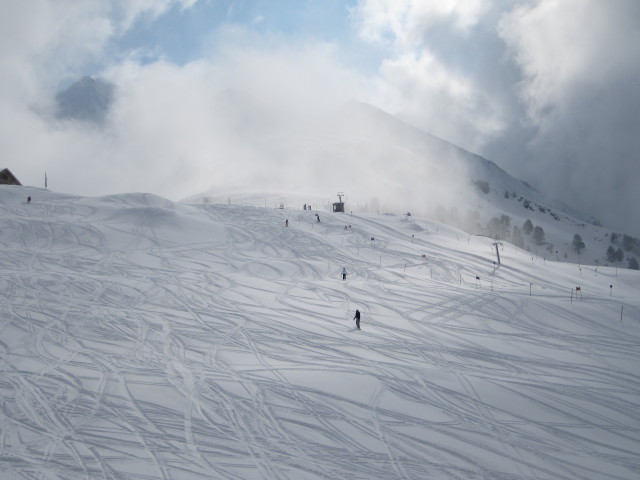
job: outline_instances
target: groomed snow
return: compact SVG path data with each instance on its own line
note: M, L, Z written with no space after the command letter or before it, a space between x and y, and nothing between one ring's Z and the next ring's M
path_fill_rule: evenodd
M228 205L185 205L142 193L93 198L71 196L34 188L0 186L0 479L434 479L637 480L640 471L640 272L545 261L505 243L501 250L502 266L494 267L495 253L488 238L474 237L427 220L388 215L355 215L320 212L321 224L311 212ZM354 309L362 311L362 331L354 330ZM349 272L346 282L339 276L343 266Z

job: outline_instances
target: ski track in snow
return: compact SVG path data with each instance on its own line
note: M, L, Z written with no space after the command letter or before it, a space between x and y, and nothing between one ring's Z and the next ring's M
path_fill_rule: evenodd
M602 293L570 303L567 284L538 261L529 273L526 260L504 253L505 264L494 271L487 239L475 239L472 245L426 228L414 236L395 218L339 216L321 212L322 223L314 223L313 212L291 212L232 206L185 207L192 219L226 227L196 236L166 231L174 217L185 215L153 196L125 195L92 200L51 195L47 204L13 205L9 196L2 206L0 295L1 429L0 438L0 477L4 479L425 479L637 479L640 475L640 353L639 303L629 295L624 300L626 321L615 320L621 300ZM353 313L357 307L363 313L362 332L354 331ZM346 282L338 277L343 265L350 271Z

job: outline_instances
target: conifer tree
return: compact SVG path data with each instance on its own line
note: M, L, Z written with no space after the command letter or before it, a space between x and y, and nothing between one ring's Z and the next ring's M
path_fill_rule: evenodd
M543 245L545 242L545 236L543 228L539 226L536 226L533 230L533 238L537 246L538 245Z
M516 226L513 227L512 236L512 243L515 245L520 248L524 248L524 244L525 245L521 230Z
M586 247L584 242L579 234L575 234L573 238L572 245L573 249L579 254L580 254L582 250Z

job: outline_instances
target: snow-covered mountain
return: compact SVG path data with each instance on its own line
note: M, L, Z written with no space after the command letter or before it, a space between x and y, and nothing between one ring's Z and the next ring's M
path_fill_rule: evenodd
M279 165L275 177L265 173L266 180L259 186L218 185L189 197L187 201L207 203L231 202L256 205L301 205L308 203L329 211L338 191L345 193L347 211L400 213L407 212L436 219L462 229L469 234L490 236L509 241L530 252L557 259L593 265L615 264L626 267L629 260L640 258L640 242L634 239L636 247L626 251L626 260L613 262L605 255L609 246L622 252L621 242L611 242L611 230L601 226L598 220L557 200L547 198L532 186L514 177L490 161L416 128L373 106L353 101L345 105L340 111L309 119L293 128L289 125L283 128L249 99L231 91L220 97L221 110L235 113L229 116L230 128L242 132L243 141L254 146L264 164ZM543 239L526 232L524 225L529 222L543 231ZM573 243L576 234L583 240L584 248L575 249ZM246 118L258 119L249 124Z
M418 129L371 105L352 101L336 111L328 108L321 113L287 107L270 98L256 98L231 88L219 94L202 108L212 113L198 129L206 132L202 150L175 148L176 156L197 156L192 165L187 157L185 169L179 169L180 158L175 159L176 167L168 169L173 174L184 171L202 177L205 170L215 187L189 196L190 202L300 205L310 203L326 210L337 200L336 192L344 192L348 211L407 213L432 218L464 230L469 234L490 236L509 241L534 254L590 265L636 266L640 255L640 240L604 227L587 213L544 196L536 188L514 177L491 161ZM61 117L103 123L114 98L114 86L104 81L86 77L58 95ZM190 138L178 138L175 143L200 144ZM537 233L535 237L524 226L530 223ZM574 239L585 247L574 248ZM198 185L208 185L199 177ZM190 179L181 179L187 186Z
M1 388L0 479L97 479L439 479L635 480L640 470L640 414L637 407L640 390L640 272L609 267L584 267L528 254L506 242L499 249L502 265L498 265L491 240L415 216L320 212L286 208L174 203L154 195L135 193L92 198L67 195L36 188L0 185L0 336ZM353 330L354 309L362 311L362 331ZM344 266L349 274L344 282L339 273Z

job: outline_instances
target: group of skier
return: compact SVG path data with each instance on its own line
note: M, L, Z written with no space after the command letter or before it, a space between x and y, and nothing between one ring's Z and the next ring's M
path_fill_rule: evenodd
M360 330L360 310L356 309L354 318L356 323L356 328ZM346 267L343 267L342 272L342 277L343 281L345 281L347 276L347 272Z
M355 320L356 324L356 328L360 330L360 311L356 308L355 315L353 318ZM347 272L346 267L343 267L341 272L343 281L345 281L347 276ZM289 221L287 218L285 221L285 227L289 227ZM315 214L317 221L317 222L321 222L318 214L317 213ZM351 225L343 227L346 229L350 229ZM305 203L304 208L304 210L307 210L307 206ZM310 206L308 208L310 211Z

